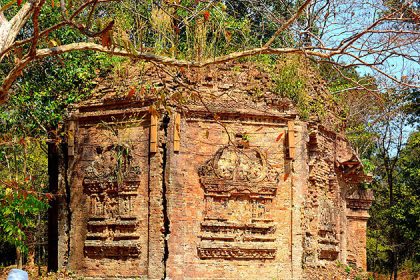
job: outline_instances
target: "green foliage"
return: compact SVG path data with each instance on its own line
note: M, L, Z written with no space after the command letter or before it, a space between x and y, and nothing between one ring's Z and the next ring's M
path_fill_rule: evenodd
M300 56L287 56L289 57L284 57L282 61L280 61L279 66L274 74L275 87L275 91L282 96L290 99L296 104L300 114L302 118L307 119L310 113L309 104L309 99L307 89L306 78L302 72L302 62Z
M6 181L0 181L0 200L2 204L0 212L0 235L7 242L26 252L25 233L36 225L37 215L44 216L48 205L44 193L48 185L46 141L48 137L56 138L58 136L56 130L58 124L65 115L65 109L68 105L88 97L96 84L95 78L105 72L111 61L103 55L89 52L67 53L59 57L53 57L31 66L24 74L17 93L13 95L6 105L0 108L0 142L6 143L0 147L0 162L11 162L0 168L0 178L10 178ZM24 181L29 177L30 181Z
M407 261L406 259L402 265L401 264L402 270L406 271L416 279L420 276L420 262L417 258L417 260L412 259L408 259Z
M280 20L289 17L301 3L292 1L281 2L268 0L252 3L234 1L230 2L216 1L212 2L189 0L183 0L176 3L171 1L163 2L146 1L136 2L126 0L101 7L103 15L115 15L114 44L128 50L132 48L139 50L150 50L155 53L181 59L189 59L202 60L229 53L263 45L274 33L278 28L278 22L272 21L273 17ZM288 32L283 32L281 39L274 42L273 46L279 47L289 43L296 44L296 39ZM94 23L94 29L99 29L107 20L101 19Z
M109 64L107 59L104 55L95 53L84 53L81 52L64 54L62 57L54 57L33 65L25 72L17 93L12 96L7 105L0 109L1 122L5 131L9 131L14 127L18 127L27 134L32 136L44 134L55 127L62 118L64 114L64 110L68 105L81 100L90 95L93 88L96 85L95 78L103 72L107 68Z
M47 178L47 163L44 150L41 143L27 139L13 139L9 145L0 146L0 161L6 163L0 167L0 239L19 248L24 252L27 248L25 242L25 232L38 226L36 217L42 214L48 207L48 199L52 196L44 194Z
M420 234L419 230L420 220L420 192L418 187L420 184L420 132L416 131L411 134L406 145L401 152L398 158L394 172L394 177L393 202L390 201L390 191L386 186L385 182L381 181L386 179L380 168L376 170L377 174L379 180L372 186L375 192L375 200L371 209L371 218L369 222L368 241L367 248L369 267L375 271L384 273L392 271L393 265L391 254L398 254L398 267L405 263L415 270L418 266L420 262Z
M371 160L364 158L363 160L362 158L363 169L364 167L364 172L367 174L372 174L375 170L376 166L375 165Z
M7 187L7 185L2 185L0 188L0 199L1 203L0 212L0 219L1 221L0 226L1 238L17 247L19 247L25 251L26 247L24 242L25 238L24 230L36 228L36 216L40 214L47 209L48 204L38 196L26 190L28 187L24 185L16 185L15 187L21 191L16 192L11 188Z
M46 142L49 137L55 142L57 135L56 129L65 114L65 109L68 105L88 97L96 83L96 78L107 73L113 63L119 59L110 58L103 54L91 52L73 52L47 58L32 64L24 71L14 87L14 93L6 104L0 107L0 173L0 237L3 241L20 249L24 252L27 248L26 233L38 226L39 217L44 217L48 206L48 199L53 196L47 193L48 179ZM64 28L49 34L48 39L40 42L41 47L51 46L51 44L62 44L80 41L86 39L79 32L69 28ZM53 25L60 20L60 10L44 4L40 17L42 28ZM0 76L4 77L13 65L14 60L10 57L0 65ZM20 39L27 30L31 29L30 21L20 35Z
M50 57L32 64L23 72L14 89L14 93L6 105L0 108L0 132L17 128L26 135L30 136L43 135L56 127L63 115L65 107L90 95L92 89L95 85L95 78L105 73L110 67L112 63L118 59L110 58L103 54L91 52L73 52ZM56 44L66 44L87 39L77 29L65 27L49 33L47 39L40 41L40 47L49 47ZM44 29L61 21L62 17L59 9L50 5L43 5L39 19L41 29ZM0 77L5 77L10 69L14 65L13 56L0 65ZM26 33L31 31L31 22L28 22L17 39L22 39Z
M177 6L169 2L157 4L151 1L144 1L140 3L125 0L120 3L103 6L104 13L116 15L114 44L127 49L153 49L153 53L184 59L196 59L201 60L232 51L236 51L249 46L250 30L249 20L245 14L232 13L231 6L227 7L224 2L214 2L210 3L199 1L183 0ZM96 23L98 27L103 24Z
M328 93L322 96L317 96L314 87L312 87L312 83L319 77L319 70L313 67L312 63L304 57L300 55L287 55L289 56L284 56L276 62L276 67L273 74L273 78L275 85L274 91L283 97L286 97L293 101L297 108L301 118L307 120L311 116L323 119L327 113L326 105L331 101Z
M306 94L305 89L306 87L305 80L300 76L301 72L299 71L300 67L299 59L293 58L291 59L284 59L283 63L279 68L279 70L276 76L276 90L281 93L288 97L297 103L304 102L304 95Z
M385 273L389 271L390 267L389 260L389 256L390 246L386 244L384 239L381 239L381 229L374 230L369 227L367 235L368 235L366 248L367 250L367 257L369 264L369 269L381 273Z

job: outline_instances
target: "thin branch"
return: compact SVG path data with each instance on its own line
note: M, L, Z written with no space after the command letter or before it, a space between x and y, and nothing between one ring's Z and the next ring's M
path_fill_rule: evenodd
M81 50L92 50L125 57L147 61L152 61L166 65L192 67L199 68L213 64L218 64L237 59L261 54L283 54L292 53L305 54L322 58L329 58L336 53L332 52L328 54L311 50L311 48L269 48L265 47L230 53L230 54L208 59L200 62L175 59L150 53L144 53L138 52L132 53L119 48L111 49L107 48L95 43L85 42L73 43L67 45L63 45L51 48L40 49L37 52L36 58L40 58L72 51Z
M307 6L311 3L311 0L306 0L300 7L296 13L279 28L278 29L274 34L266 43L263 47L268 48L280 34L290 26L304 11Z
M408 4L403 6L399 9L390 14L384 16L376 21L364 30L348 38L343 40L338 48L342 49L344 51L359 39L366 34L372 30L381 23L390 19L390 17L401 11L406 7L410 4Z
M420 88L420 85L414 85L408 84L404 82L397 79L389 74L388 74L374 65L372 64L370 64L358 57L350 53L344 53L354 58L356 60L360 62L361 62L362 65L366 65L387 78L403 86L410 88Z
M36 49L39 37L39 15L42 7L45 2L45 0L40 0L35 6L34 10L32 14L33 30L33 37L30 48L29 53L31 56L35 55L36 51Z

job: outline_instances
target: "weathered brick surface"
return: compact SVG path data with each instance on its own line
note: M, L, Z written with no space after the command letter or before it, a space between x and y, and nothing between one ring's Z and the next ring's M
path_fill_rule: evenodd
M138 126L118 129L118 124L108 123L104 124L96 120L79 122L76 139L76 155L70 162L72 167L69 171L70 191L70 205L71 219L69 237L69 257L68 268L83 275L92 276L130 276L147 275L148 253L148 209L154 209L149 205L148 188L149 177L148 160L148 134L147 123L138 122ZM158 215L154 215L156 220Z
M231 136L240 134L239 142L247 135L249 142L249 148L238 148L238 151L226 150L219 160L214 161L217 152L229 146L228 135L224 128L213 122L187 118L183 121L181 129L182 141L181 151L173 156L170 163L172 167L169 200L170 225L171 233L169 240L169 253L168 267L173 268L169 270L168 277L175 279L221 278L234 279L250 277L264 279L288 279L290 274L290 215L291 210L290 191L291 178L285 178L284 167L284 150L283 141L276 141L277 136L285 131L284 124L269 124L261 129L261 123L255 123L244 118L241 123L229 125L227 131L232 131ZM205 190L200 181L198 169L209 164L221 167L232 168L238 167L233 160L243 160L250 156L249 167L259 168L259 160L246 152L260 150L269 168L256 171L258 176L264 176L270 167L276 174L276 178L266 180L277 187L273 196L265 194L260 190L245 190L233 189L227 192L215 191L214 196ZM249 255L242 256L234 250L256 250ZM250 182L245 178L236 178L237 182L244 184ZM272 226L274 229L262 230L257 227ZM221 177L213 174L208 180L216 180ZM264 248L272 249L274 253L267 255ZM264 185L265 180L260 180L254 186ZM226 185L226 189L234 188ZM265 197L259 200L259 196ZM254 241L259 239L265 241Z
M333 132L316 122L300 121L289 101L278 99L270 93L253 98L250 94L257 84L260 91L265 89L258 81L270 82L267 77L251 67L246 66L251 74L244 72L235 73L226 68L219 69L239 81L237 85L227 84L226 78L219 78L213 70L201 75L205 77L200 81L198 72L187 73L202 97L180 106L167 100L170 112L158 108L158 152L149 153L150 114L149 105L156 101L149 97L130 102L124 99L80 104L69 115L76 125L74 133L74 156L64 159L60 184L61 191L64 195L60 202L59 241L59 264L84 276L105 277L113 276L182 279L310 279L314 270L322 275L338 261L366 268L365 245L367 210L372 199L371 194L358 188L358 184L365 179L359 161L347 142L339 133ZM172 79L164 75L160 82L152 72L145 79L176 91L176 87ZM179 130L180 140L180 151L173 150L174 129ZM181 123L176 126L173 115L174 110L181 112ZM293 131L288 129L289 121L293 121ZM217 99L212 94L223 92ZM292 132L295 140L287 140ZM290 150L294 146L294 159Z

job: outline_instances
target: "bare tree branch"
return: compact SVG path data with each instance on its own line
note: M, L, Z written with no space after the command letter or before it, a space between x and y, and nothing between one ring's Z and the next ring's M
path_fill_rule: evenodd
M274 34L266 43L264 46L265 47L269 47L280 34L287 29L290 25L294 23L297 18L304 12L306 7L310 4L312 0L306 0L300 7L297 12L278 29Z
M348 3L344 3L338 0L307 0L294 12L290 11L290 4L281 1L288 13L293 13L286 21L263 4L253 0L241 0L250 4L249 15L273 22L283 22L262 48L252 45L239 48L235 51L214 53L210 55L191 55L195 60L179 59L174 54L168 55L150 46L145 46L141 39L143 31L133 31L130 36L120 26L114 31L114 21L105 13L95 13L101 4L121 0L88 0L71 9L72 13L68 16L65 0L60 0L62 21L40 31L39 14L46 0L31 0L24 4L12 19L8 22L0 6L0 61L20 48L28 52L16 60L14 67L3 79L0 89L0 104L6 100L13 84L22 72L32 61L68 52L90 50L124 57L180 67L199 67L262 54L280 55L287 54L301 54L315 58L320 62L338 65L337 69L343 67L366 67L403 87L420 88L418 84L400 78L402 74L396 75L389 69L385 69L386 64L393 59L402 59L418 65L418 27L418 15L412 7L412 1L395 8L386 8L371 0L353 0ZM158 4L136 3L136 13L142 8L158 8L167 19L166 33L156 35L173 46L178 39L177 35L173 29L182 28L193 29L198 24L202 30L206 27L210 8L214 13L222 15L218 24L199 34L192 32L193 36L202 36L201 44L214 34L204 32L217 32L226 41L230 42L229 31L223 28L223 7L218 6L218 2L211 0L202 5L186 7L180 4ZM77 42L46 49L43 43L50 33L61 28L70 28L78 30L88 38L102 37L102 46L91 39L87 42ZM282 38L282 47L275 48L271 47L275 40L285 31L292 37L291 43ZM23 39L17 41L16 37L31 16L33 28L28 30ZM173 13L178 8L188 13L185 17L181 18ZM371 9L375 13L367 19L365 9ZM136 20L136 27L147 28L154 25L144 25ZM153 20L139 14L139 21ZM93 25L97 15L102 24ZM211 44L217 45L215 37L211 37ZM244 37L246 33L239 29L238 34ZM106 19L108 23L104 28L100 27ZM365 87L350 78L358 87ZM131 38L133 34L139 34L140 38ZM355 15L355 10L359 15L359 20ZM256 15L258 11L266 14ZM114 35L110 38L111 30Z

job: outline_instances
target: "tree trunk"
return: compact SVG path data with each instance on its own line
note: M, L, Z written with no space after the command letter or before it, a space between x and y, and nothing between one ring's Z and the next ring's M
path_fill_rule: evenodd
M16 259L17 267L18 269L22 269L23 265L23 257L22 252L20 248L21 247L16 247Z
M35 267L35 240L34 235L28 232L27 233L27 240L29 241L28 244L28 248L27 263L26 263L28 267L33 268Z
M394 252L394 256L393 260L394 260L393 268L394 280L397 280L398 276L398 252Z
M30 17L33 6L32 0L24 3L16 15L12 19L8 21L1 10L0 14L0 53L11 46L15 41L16 37L22 28ZM3 54L0 58L0 62L3 58Z
M389 194L389 203L391 207L394 205L394 195L393 180L393 176L392 174L388 174L388 178L387 182L388 180ZM392 172L391 170L390 172Z

